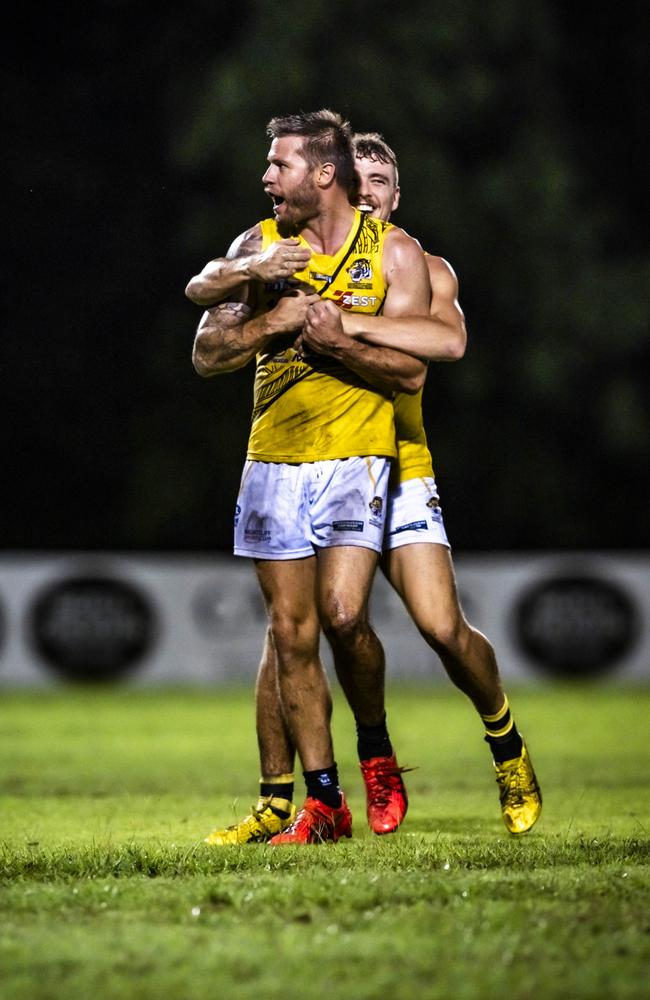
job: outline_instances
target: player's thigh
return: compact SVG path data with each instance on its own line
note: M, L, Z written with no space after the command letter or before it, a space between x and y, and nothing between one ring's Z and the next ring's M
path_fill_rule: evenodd
M318 550L317 598L320 616L324 625L338 622L343 623L365 617L372 583L378 563L379 555L374 549L357 546L335 546Z
M445 544L413 543L390 550L382 557L382 568L391 584L400 596L414 622L421 631L431 633L449 632L461 627L464 620L459 601L453 564L449 548Z
M316 583L317 563L314 555L303 559L287 560L259 559L255 560L256 572L267 610L272 638L276 642L279 626L299 627L318 635L318 617L316 605Z

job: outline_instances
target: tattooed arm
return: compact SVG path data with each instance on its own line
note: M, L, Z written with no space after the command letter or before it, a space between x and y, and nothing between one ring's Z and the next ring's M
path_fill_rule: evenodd
M295 239L285 239L273 243L263 252L261 228L257 225L239 236L232 244L225 258L216 259L209 262L202 271L191 279L185 289L186 296L195 304L206 307L216 304L249 280L272 281L288 278L305 267L310 259L310 251Z
M318 299L317 295L298 290L292 290L281 297L272 309L251 319L252 307L244 301L228 301L209 308L204 314L198 328L194 344L192 359L195 370L204 378L233 371L244 366L260 351L268 346L279 335L301 331L309 305Z

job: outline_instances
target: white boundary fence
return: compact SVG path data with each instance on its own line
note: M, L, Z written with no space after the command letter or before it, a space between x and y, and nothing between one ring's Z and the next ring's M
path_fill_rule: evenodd
M251 563L233 557L82 552L37 554L12 553L0 556L0 686L26 687L59 684L69 681L119 681L133 685L164 684L210 685L254 679L265 630L265 615ZM607 682L650 682L650 555L644 553L560 552L555 553L456 555L455 562L461 598L469 619L490 638L496 649L502 675L507 681L545 683L560 679L599 678ZM386 648L389 676L407 679L446 677L438 658L424 643L393 591L379 573L373 589L372 621ZM323 657L331 670L331 662L324 642Z

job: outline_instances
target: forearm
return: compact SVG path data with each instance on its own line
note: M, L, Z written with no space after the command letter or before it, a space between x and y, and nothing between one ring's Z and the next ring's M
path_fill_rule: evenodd
M231 259L221 259L212 261L197 275L192 278L186 287L185 294L193 303L206 308L224 300L227 296L244 283L251 279L251 265L255 255Z
M464 353L467 339L464 321L461 316L408 316L398 317L370 316L360 313L344 313L342 317L343 329L347 335L378 348L390 348L427 361L451 361L461 359Z
M350 338L331 348L330 354L373 386L385 392L404 392L410 394L416 393L423 385L426 377L427 367L423 361L401 351L382 347L378 347Z
M262 249L262 236L260 226L255 226L236 239L230 248L226 257L210 261L200 273L192 278L186 287L185 294L190 300L204 308L233 297L233 291L253 281L264 282L274 282L290 279L307 265L311 255L310 249L295 238L279 240Z
M242 304L228 303L206 311L199 325L193 347L192 362L197 373L203 377L209 377L234 371L246 365L277 334L268 313L252 319L247 318L250 314L250 309Z

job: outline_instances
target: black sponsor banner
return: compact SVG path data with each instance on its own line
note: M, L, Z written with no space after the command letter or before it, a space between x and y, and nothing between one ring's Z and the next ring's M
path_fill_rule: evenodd
M46 664L66 679L82 682L99 682L115 680L131 672L153 648L157 631L157 617L151 602L140 589L130 582L99 576L76 576L54 582L42 589L34 601L28 619L28 630L31 644Z
M514 608L514 630L517 643L539 669L559 677L578 678L605 674L615 669L637 644L640 628L640 613L635 601L625 588L618 583L584 573L552 575L526 588Z
M0 686L51 683L58 678L77 682L202 683L253 681L263 646L267 615L250 560L218 555L211 557L87 553L34 556L14 553L0 557ZM461 554L457 559L458 589L466 616L494 645L503 681L605 680L648 683L650 676L650 553L532 553L514 556ZM401 599L379 572L372 589L371 616L385 649L388 673L395 677L447 681L438 657L422 638ZM322 642L321 654L328 669L332 666L328 643ZM420 586L431 591L431 582L424 576Z

